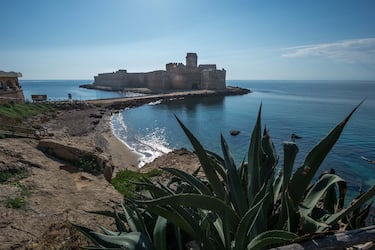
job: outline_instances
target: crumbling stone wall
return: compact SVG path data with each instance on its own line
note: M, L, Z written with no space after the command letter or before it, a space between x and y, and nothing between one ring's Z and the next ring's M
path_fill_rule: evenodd
M24 102L24 96L22 88L19 83L18 80L18 74L14 72L2 72L1 70L0 75L0 103L6 103L13 102L17 103Z

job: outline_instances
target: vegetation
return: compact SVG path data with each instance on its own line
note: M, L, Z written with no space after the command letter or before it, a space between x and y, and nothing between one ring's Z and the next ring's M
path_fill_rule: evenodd
M115 177L111 181L112 185L125 197L129 198L133 198L135 193L135 192L139 191L141 186L137 185L136 186L136 182L140 182L141 181L145 178L149 178L155 176L157 176L161 174L161 170L154 169L146 173L142 173L129 170L122 170L117 173Z
M92 157L87 155L82 157L81 157L75 165L79 166L79 169L83 171L97 175L101 173L101 168L99 164L97 164L97 160Z
M9 180L16 181L27 177L28 175L29 177L29 172L24 168L20 168L18 169L14 169L10 170L0 171L0 183L5 183L9 181Z
M30 195L31 195L31 193L27 187L21 184L17 181L18 182L11 183L19 190L19 194L17 197L11 198L7 198L4 202L6 207L9 208L18 209L27 207L26 206L26 197Z
M22 119L30 117L37 114L55 110L48 104L25 103L13 103L9 104L4 104L0 105L0 120L6 120L8 124L9 123L18 123L23 120Z
M359 105L308 153L303 164L293 173L295 159L299 149L293 141L284 143L284 159L281 167L278 167L278 157L267 128L262 134L261 117L261 107L251 137L247 158L240 166L236 166L225 138L221 136L223 158L204 149L200 143L177 117L178 122L191 142L200 161L205 178L199 178L196 173L190 174L177 169L163 168L175 176L167 185L152 182L145 178L137 184L149 193L141 192L136 199L127 198L122 204L124 213L120 214L116 211L97 211L93 213L114 217L118 231L114 232L102 227L102 233L95 232L87 228L76 225L74 226L87 236L97 247L108 248L145 249L182 249L187 244L194 244L204 249L262 249L308 239L312 234L323 233L329 230L352 229L363 226L371 205L366 205L375 195L375 185L366 192L361 194L344 208L346 189L346 182L332 171L321 174L319 178L314 178L321 164L340 136L346 124Z

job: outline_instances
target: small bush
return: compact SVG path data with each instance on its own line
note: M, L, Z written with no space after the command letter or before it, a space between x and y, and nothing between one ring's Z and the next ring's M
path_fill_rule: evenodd
M23 185L17 181L11 184L16 187L19 191L20 192L18 196L13 198L8 198L4 201L6 208L19 209L23 208L22 209L26 207L26 197L30 196L31 194L31 193L27 186Z
M24 198L24 197L19 196L21 197L11 198L9 198L5 200L5 206L8 208L16 209L25 208L26 206L26 202Z
M142 181L143 178L147 178L160 175L162 171L160 170L154 169L146 173L142 173L129 170L123 170L117 173L116 177L112 179L111 183L120 193L126 197L131 198L129 197L134 197L135 191L137 191L137 185L133 183Z
M101 168L97 163L95 159L89 156L85 156L81 158L80 158L77 164L80 170L96 175L100 174L101 172Z
M26 168L22 168L14 170L9 170L1 171L0 174L0 183L4 183L10 180L12 181L16 181L27 177L29 174L29 173Z

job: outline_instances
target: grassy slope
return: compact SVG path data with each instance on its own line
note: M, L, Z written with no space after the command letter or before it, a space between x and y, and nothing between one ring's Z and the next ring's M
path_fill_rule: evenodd
M21 103L16 103L18 104L4 104L0 105L0 122L16 124L21 122L24 119L40 113L48 112L49 111L53 111L53 108L46 104Z

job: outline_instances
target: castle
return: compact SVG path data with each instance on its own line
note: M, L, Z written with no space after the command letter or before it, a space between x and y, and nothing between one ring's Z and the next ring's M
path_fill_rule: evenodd
M8 72L0 71L0 104L9 103L14 102L12 103L17 103L24 102L24 96L22 88L19 83L18 81L18 77L22 77L22 74L18 72Z
M226 89L226 72L224 69L220 70L216 69L216 64L205 64L197 65L198 58L196 53L187 53L186 58L186 66L182 63L170 63L166 64L166 70L160 70L143 73L128 73L127 70L121 70L111 73L102 73L94 77L95 81L91 87L123 91L121 90L128 88L146 88L152 90L157 90L161 91L166 90L197 90L201 89L216 90L222 90Z

